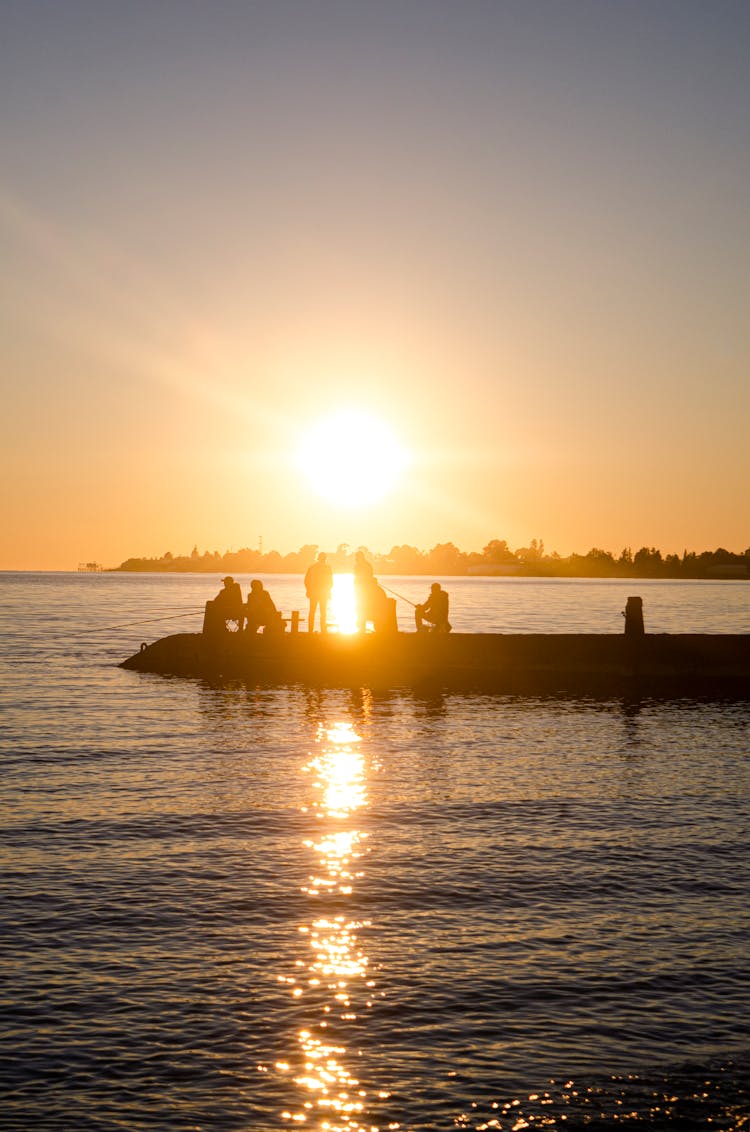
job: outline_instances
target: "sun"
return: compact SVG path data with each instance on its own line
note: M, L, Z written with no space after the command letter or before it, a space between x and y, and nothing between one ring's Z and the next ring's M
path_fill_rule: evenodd
M408 463L407 453L400 445L391 429L374 415L358 410L342 410L318 421L305 434L297 456L298 467L311 488L329 502L346 508L375 503L387 495L398 483Z

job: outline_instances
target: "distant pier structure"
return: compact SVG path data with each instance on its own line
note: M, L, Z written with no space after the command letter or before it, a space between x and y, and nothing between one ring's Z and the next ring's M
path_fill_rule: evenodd
M102 564L95 562L79 562L78 564L77 571L84 573L99 573L103 572L104 568Z

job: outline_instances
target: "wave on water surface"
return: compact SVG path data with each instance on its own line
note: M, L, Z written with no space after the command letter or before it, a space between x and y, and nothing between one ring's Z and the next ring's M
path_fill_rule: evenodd
M83 637L80 630L198 603L210 580L73 575L0 581L4 613L0 800L4 983L0 990L2 1126L11 1132L89 1130L238 1132L298 1127L334 1132L439 1129L617 1128L737 1130L750 1127L750 933L748 849L750 708L746 702L623 702L268 688L144 677L116 667L133 643L131 629ZM478 582L466 600L501 622L522 588ZM55 610L54 631L35 612L40 587ZM671 594L676 609L696 606L694 590ZM726 616L723 607L703 611L707 624ZM574 617L586 621L585 587ZM702 590L708 604L728 591Z

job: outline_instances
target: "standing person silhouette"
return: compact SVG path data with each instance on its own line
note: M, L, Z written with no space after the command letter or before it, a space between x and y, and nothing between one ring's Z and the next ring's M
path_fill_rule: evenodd
M309 567L305 575L305 589L309 602L308 632L313 632L316 608L319 608L320 629L321 633L327 633L327 606L333 584L333 575L331 567L327 564L325 552L318 553L317 561Z

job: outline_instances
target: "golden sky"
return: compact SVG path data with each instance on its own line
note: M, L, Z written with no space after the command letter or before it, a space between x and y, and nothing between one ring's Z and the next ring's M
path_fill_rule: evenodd
M561 553L654 544L666 552L749 546L750 268L750 5L737 1L587 2L402 0L384 4L162 0L158 3L29 2L4 6L0 39L0 118L4 156L0 190L0 369L3 383L1 569L74 569L81 559L116 565L126 557L263 545L285 552L306 544L428 547L448 539L468 551L499 537L518 547L536 537ZM382 422L409 457L401 477L379 502L344 506L318 494L299 466L299 449L318 421L345 408ZM339 472L342 482L361 453L343 436ZM325 441L335 468L335 436Z

